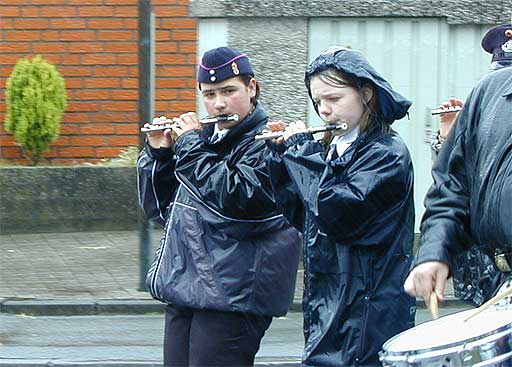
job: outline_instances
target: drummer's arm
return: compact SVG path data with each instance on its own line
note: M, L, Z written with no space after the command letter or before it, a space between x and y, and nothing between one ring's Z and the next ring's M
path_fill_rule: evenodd
M414 267L409 274L404 284L405 291L410 295L414 297L423 297L427 304L433 289L435 291L438 299L442 301L444 298L445 285L450 273L449 268L447 264L439 261L427 261Z

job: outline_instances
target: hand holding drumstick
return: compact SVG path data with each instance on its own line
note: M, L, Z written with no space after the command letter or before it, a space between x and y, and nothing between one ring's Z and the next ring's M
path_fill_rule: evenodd
M447 264L437 261L429 261L418 265L410 272L404 284L404 288L407 293L413 297L422 296L433 317L436 318L439 316L438 301L443 301L446 282L449 274L449 269Z

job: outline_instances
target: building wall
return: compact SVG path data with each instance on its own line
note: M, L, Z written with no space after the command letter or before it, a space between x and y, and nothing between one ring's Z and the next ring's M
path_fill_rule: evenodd
M138 88L138 0L1 0L0 6L0 98L4 101L6 81L16 62L21 58L39 55L55 65L65 79L68 97L68 105L63 118L59 137L44 156L49 161L56 164L89 162L116 156L125 148L139 145ZM152 0L152 5L155 16L155 64L155 113L173 115L195 108L195 96L196 20L188 16L189 0ZM0 103L0 160L24 162L22 153L10 134L3 129L6 108L5 103Z
M449 97L454 96L464 99L471 88L488 70L490 56L480 48L481 37L492 25L510 22L509 3L496 0L485 2L465 0L437 0L430 1L358 0L344 1L322 0L259 0L255 1L239 0L195 0L191 5L191 14L199 19L199 42L205 50L207 41L215 48L215 38L226 38L229 45L238 47L250 56L259 81L262 86L262 102L272 119L280 118L288 122L300 119L313 126L321 123L310 102L304 84L304 72L309 62L330 45L348 46L361 51L374 67L401 93L414 102L408 116L392 125L405 140L410 150L415 171L416 230L424 211L423 200L431 181L431 153L426 132L437 129L438 118L430 116L430 110ZM200 30L207 24L207 36Z

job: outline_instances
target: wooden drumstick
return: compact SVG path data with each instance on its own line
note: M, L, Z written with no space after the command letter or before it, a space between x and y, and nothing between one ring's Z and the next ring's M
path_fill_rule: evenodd
M436 294L435 291L432 291L430 295L429 300L428 308L434 320L438 318L439 316L439 312L438 299Z
M493 297L479 307L475 309L475 310L471 315L467 317L464 321L465 322L477 315L496 303L509 296L512 295L512 286L510 286L502 292Z

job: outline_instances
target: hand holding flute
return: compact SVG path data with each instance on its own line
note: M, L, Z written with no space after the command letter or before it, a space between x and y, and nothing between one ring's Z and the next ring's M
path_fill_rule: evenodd
M146 124L141 128L141 132L145 132L147 135L149 144L154 147L169 147L173 145L175 140L184 133L191 130L201 130L204 125L222 122L235 121L236 123L239 119L238 114L228 115L223 115L212 118L208 118L199 120L195 112L189 112L170 119L164 116L153 119L152 124Z
M161 117L153 120L153 124L146 124L141 128L141 132L149 132L168 129L171 129L173 124L175 124L175 118L171 119L166 118L165 116L161 116ZM199 120L201 127L204 125L213 124L221 122L233 121L235 122L239 120L239 116L236 114L231 115L222 115L217 117L211 118L207 118ZM161 119L165 123L160 124L155 120ZM183 114L180 118L184 116Z
M280 120L275 122L269 122L267 125L267 130L255 136L255 140L267 140L276 139L276 143L281 143L292 135L305 132L309 133L313 133L329 131L345 131L348 127L346 123L341 123L323 126L314 127L308 128L302 121L298 121L294 123L288 124L284 123L284 122Z
M202 126L197 116L194 112L189 112L176 117L169 119L164 116L153 119L152 124L145 124L141 130L142 132L146 132L148 141L151 146L155 148L164 148L172 146L177 138L189 130L202 129Z
M439 107L431 112L433 116L434 115L439 115L439 134L442 139L446 139L449 132L452 127L455 120L458 112L462 109L463 101L455 97L451 97L448 101L441 103Z

